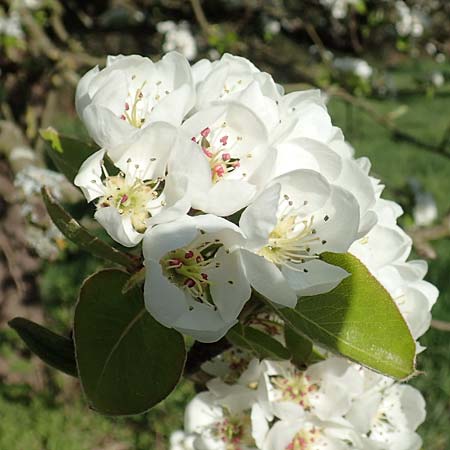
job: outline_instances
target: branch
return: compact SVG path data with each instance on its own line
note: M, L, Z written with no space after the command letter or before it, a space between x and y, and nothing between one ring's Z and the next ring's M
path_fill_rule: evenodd
M207 344L196 341L189 350L184 372L187 377L193 375L200 370L202 364L207 361L223 352L231 347L231 344L224 337L215 343Z
M393 137L410 143L416 146L426 149L431 152L450 158L450 154L448 153L438 145L431 144L416 137L400 129L389 117L389 115L380 114L379 112L363 99L354 96L341 88L335 89L330 88L327 92L332 96L338 97L362 110L370 116L375 122L389 130L392 133Z
M200 0L191 0L191 4L197 21L206 37L208 38L210 37L212 33L211 26L208 21L201 5Z
M450 332L450 323L445 321L437 320L432 320L431 323L431 327L438 330L443 331Z
M413 240L413 244L418 254L427 259L437 259L437 254L429 241L433 241L450 237L450 214L444 218L440 224L434 226L423 228L414 228L406 230Z

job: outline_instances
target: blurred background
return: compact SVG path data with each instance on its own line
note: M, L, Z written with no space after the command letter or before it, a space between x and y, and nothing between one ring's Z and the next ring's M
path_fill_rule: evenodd
M89 411L82 398L77 381L46 367L30 354L6 322L15 316L24 316L66 335L70 331L72 311L82 279L103 263L74 248L49 222L38 191L43 184L50 185L56 195L85 226L100 234L80 193L60 176L46 156L44 143L38 131L50 125L62 133L88 139L74 109L74 90L81 75L95 64L104 65L106 54L137 53L159 59L164 52L178 50L193 63L201 58L218 59L225 51L246 57L285 86L286 91L319 87L324 91L334 123L341 127L358 156L368 156L372 162L372 173L386 184L385 196L400 203L405 211L400 223L413 238L415 256L429 260L430 269L427 279L439 287L441 296L433 311L433 327L420 341L429 349L419 356L418 367L424 373L411 382L425 394L428 412L426 423L419 428L426 450L450 449L450 142L450 4L448 0L375 1L365 0L159 0L1 0L0 9L0 449L17 450L167 450L167 436L182 425L183 408L193 393L193 386L185 381L165 402L144 416L118 419L105 418Z

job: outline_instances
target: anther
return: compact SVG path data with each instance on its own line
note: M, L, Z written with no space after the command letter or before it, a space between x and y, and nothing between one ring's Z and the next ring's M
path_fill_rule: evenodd
M201 131L200 134L201 136L207 138L211 131L209 127L207 127Z

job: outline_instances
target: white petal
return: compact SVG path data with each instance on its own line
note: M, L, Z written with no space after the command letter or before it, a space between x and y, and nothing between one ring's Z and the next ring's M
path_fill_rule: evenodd
M130 216L125 214L121 215L115 207L110 206L108 207L104 207L97 210L94 216L99 223L103 226L112 239L126 247L134 247L141 241L144 235L138 232L133 228Z
M265 438L269 430L269 427L263 411L258 403L255 403L252 407L251 412L252 436L256 444L257 448L261 448L263 444Z
M84 110L87 105L92 101L89 95L88 90L89 85L93 78L95 78L99 72L99 67L95 66L83 75L78 84L76 90L75 101L76 110L81 119Z
M185 246L194 240L198 233L197 229L190 216L185 216L173 222L159 225L147 230L144 236L143 247L143 254L145 259L151 259L158 262L165 254L172 250Z
M103 195L104 189L101 178L102 171L101 166L105 152L104 150L99 150L90 156L84 161L79 170L77 175L74 180L74 184L79 187L80 187L88 202L89 202Z
M133 134L137 132L137 129L133 127L126 121L122 120L107 108L92 103L83 110L83 115L82 119L90 135L94 141L102 147L109 149L132 138Z
M287 281L278 268L272 263L261 256L255 254L243 249L242 256L247 277L250 283L256 291L273 302L288 307L295 307L297 301L297 297L294 291L289 286Z
M243 270L239 250L229 254L225 254L215 258L215 262L220 263L219 269L214 266L205 269L208 279L211 283L210 290L214 303L217 307L222 319L226 322L234 321L238 316L244 305L251 296L251 291L249 283L246 278Z
M328 264L320 260L313 260L303 264L300 267L309 271L307 273L295 271L286 267L282 267L282 273L287 280L290 287L300 296L310 296L328 292L337 286L342 280L350 275L350 274L340 267Z
M246 236L248 240L247 246L253 249L260 248L266 244L270 234L277 222L277 213L280 196L280 185L276 183L264 191L245 209L240 218L239 225Z
M320 246L319 250L339 253L343 253L347 251L352 243L357 239L357 234L359 226L359 206L355 197L349 192L337 186L332 186L331 196L322 209L314 213L314 227L320 240L325 243ZM329 217L325 222L324 218L325 216ZM314 251L319 251L316 247Z
M144 296L146 308L155 319L167 327L172 327L175 322L188 311L188 306L185 294L181 289L171 282L163 275L161 265L157 262L146 260L146 275L144 287Z
M192 201L192 205L208 213L215 214L219 216L229 216L242 209L248 205L254 197L256 193L256 187L253 185L244 181L230 180L225 179L213 184L207 193L203 201L199 202Z
M168 124L160 122L156 122L151 124L134 135L132 141L126 143L108 150L108 154L118 167L125 173L131 172L138 178L145 180L154 179L165 176L167 171L167 165L177 136L177 132L176 128Z
M208 343L217 341L223 337L231 327L237 323L237 319L230 322L223 321L218 312L214 310L211 306L198 303L193 301L190 305L192 309L179 318L173 325L174 328L181 332L189 335L193 337L198 341Z
M282 175L274 179L271 184L279 183L281 186L281 196L287 195L293 202L295 208L301 209L302 214L307 215L317 210L323 206L331 195L331 189L330 185L324 177L318 173L312 170L300 169Z
M341 172L343 163L341 157L332 150L326 144L307 138L297 138L277 146L278 155L277 156L277 165L275 171L277 176L296 169L307 169L314 170L322 174L327 180L331 182L337 178Z

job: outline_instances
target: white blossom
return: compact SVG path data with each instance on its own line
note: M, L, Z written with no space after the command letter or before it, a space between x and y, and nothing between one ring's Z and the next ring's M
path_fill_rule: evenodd
M118 173L109 173L104 160L106 151L100 150L93 154L82 164L73 183L80 187L89 202L96 199L96 210L95 217L113 239L125 246L130 247L137 245L142 239L146 229L159 223L169 222L182 216L191 208L187 194L187 179L181 175L167 174L167 166L170 159L171 150L177 135L171 134L172 128L167 124L155 123L143 130L126 150L118 152L119 156L114 168Z
M19 11L13 10L7 15L3 15L0 9L0 36L3 35L15 38L21 40L25 38L25 34L23 30L20 18Z
M400 36L407 36L418 37L422 36L427 20L423 13L418 10L414 8L410 8L403 0L399 0L395 2L395 7L398 15L398 19L395 26L397 31Z
M170 439L170 450L195 450L193 444L194 446L194 441L196 436L191 434L187 434L181 430L177 430L171 434Z
M221 216L228 216L248 205L270 176L276 154L268 147L269 131L263 117L247 106L238 102L231 101L206 108L196 113L184 122L181 128L185 135L185 141L180 146L170 168L174 173L189 174L190 196L193 208Z
M221 338L234 324L245 302L250 298L251 290L242 267L240 252L237 247L242 244L243 237L238 227L226 220L212 215L201 215L193 217L187 216L171 223L159 225L147 231L144 238L143 247L146 269L144 293L146 306L150 313L165 326L172 327L203 342L212 342Z
M84 75L77 86L76 95L76 108L90 135L100 146L110 148L128 141L132 136L151 123L161 121L178 126L195 103L195 96L191 70L185 57L175 52L171 52L155 63L148 58L136 55L126 56L108 56L105 68L101 70L96 66Z
M320 0L320 3L331 10L332 16L336 19L344 19L347 15L349 8L350 7L357 4L359 0Z
M351 73L364 80L368 79L372 76L373 72L372 68L365 60L357 58L349 57L342 57L333 59L333 65L336 70L346 73Z
M356 239L359 222L359 209L355 196L339 187L329 184L323 176L311 170L296 170L274 179L269 187L243 212L239 224L247 238L243 252L243 257L247 276L254 289L272 301L290 307L295 306L298 295L313 295L329 291L348 275L343 269L326 263L320 259L320 254L326 251L345 252Z
M189 60L195 59L197 55L197 46L195 38L192 34L188 22L184 21L179 22L178 24L172 21L165 21L157 23L157 31L165 35L165 39L163 45L163 51L166 52L176 51L180 53Z

